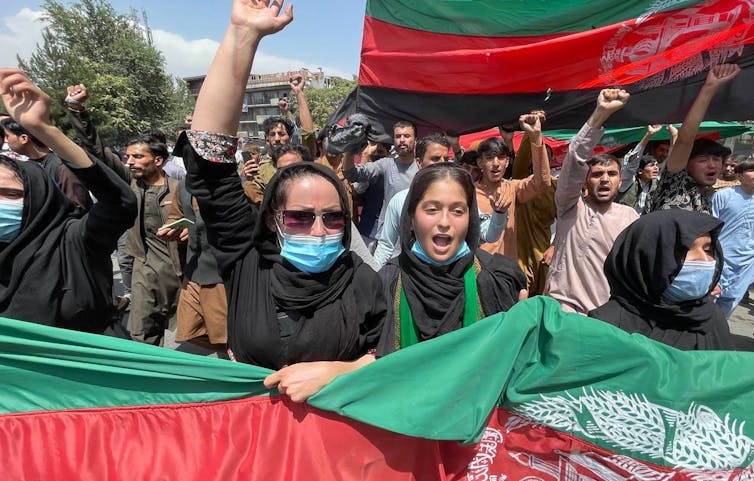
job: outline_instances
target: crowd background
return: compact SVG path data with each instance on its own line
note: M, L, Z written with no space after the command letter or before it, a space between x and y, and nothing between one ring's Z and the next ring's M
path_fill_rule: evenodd
M593 153L612 115L631 107L629 91L617 89L600 90L581 130L572 138L557 178L550 169L551 156L542 133L548 114L537 105L520 115L518 126L500 126L500 136L483 140L474 150L462 150L458 138L439 131L417 139L417 126L405 119L394 119L391 144L384 142L364 115L354 114L342 124L315 126L307 101L304 76L290 73L290 88L298 109L297 120L286 101L279 104L282 115L266 119L264 147L239 143L236 133L247 80L260 39L278 32L293 20L292 9L276 2L234 0L228 29L190 116L176 130L177 140L171 152L164 132L154 128L122 132L125 147L105 145L98 120L88 107L97 94L81 82L67 86L65 98L51 99L19 69L0 69L0 85L7 115L0 121L7 152L0 164L0 215L1 315L65 328L123 337L150 344L165 345L165 332L227 358L274 369L265 384L301 402L336 377L391 353L469 325L535 295L551 295L567 312L576 312L684 350L734 350L728 320L754 280L754 157L741 158L716 141L696 137L707 110L742 70L734 63L712 66L680 128L669 126L670 142L651 142L663 125L648 125L645 137L622 157ZM60 100L75 142L55 126L50 113ZM109 257L116 251L124 292L111 300L113 280ZM514 130L525 134L517 150L512 142Z

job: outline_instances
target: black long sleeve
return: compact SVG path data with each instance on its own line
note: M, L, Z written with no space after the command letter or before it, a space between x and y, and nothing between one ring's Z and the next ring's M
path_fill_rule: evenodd
M175 149L182 156L187 172L185 182L189 191L196 199L207 230L208 239L218 263L221 275L226 278L229 271L243 255L247 253L252 246L252 235L254 231L257 215L257 207L251 204L245 194L235 163L222 163L210 162L200 156L190 144L185 132L179 138Z

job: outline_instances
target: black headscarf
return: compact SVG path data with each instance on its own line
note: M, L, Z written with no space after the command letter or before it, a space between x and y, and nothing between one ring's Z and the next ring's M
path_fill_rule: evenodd
M316 173L328 180L336 188L343 212L348 212L347 196L342 183L329 168L309 162L294 164L279 170L267 185L253 234L254 248L231 275L233 286L248 286L247 292L237 292L235 305L229 305L229 346L239 361L277 369L288 361L335 360L354 359L365 352L357 352L366 344L375 344L380 331L364 331L359 339L339 340L333 339L339 325L363 321L372 305L354 294L354 290L375 293L381 289L377 275L357 256L350 251L351 227L350 219L346 220L342 242L346 250L329 270L315 274L302 272L282 258L276 233L269 230L266 222L267 216L272 215L273 197L280 183L298 175ZM306 320L288 346L288 360L284 359L276 317L277 310L304 315ZM384 316L384 300L382 303L379 326ZM254 340L269 339L263 346ZM370 295L369 302L376 298Z
M469 225L465 241L471 250L469 254L446 266L436 266L425 263L413 254L412 247L416 239L412 225L412 216L409 205L419 178L437 169L452 169L465 178L473 188L473 181L466 171L452 163L439 163L424 168L414 179L403 207L400 226L401 252L397 259L392 259L386 267L397 264L401 274L401 282L411 309L412 316L417 328L419 341L431 339L458 329L462 326L465 300L464 289L464 275L472 265L476 256L480 263L481 271L477 276L478 293L484 314L488 316L509 309L518 299L519 290L526 288L526 279L515 262L500 255L491 255L477 248L480 240L480 223L476 198L472 187L469 208ZM394 341L385 339L381 346ZM393 316L400 315L394 311Z
M93 332L101 332L110 324L112 272L110 270L110 283L94 282L93 278L96 274L81 269L77 259L71 259L66 254L76 250L67 248L69 243L76 243L78 239L66 237L66 232L85 215L60 190L48 176L40 165L34 162L18 162L8 159L20 169L24 190L24 203L21 232L10 244L0 244L0 315L37 323ZM87 306L88 319L71 318L61 319L61 303L65 295L74 296L76 306ZM103 313L102 319L91 319L91 312ZM69 287L75 288L75 292L69 292Z
M590 312L590 316L613 324L629 332L638 332L658 341L683 349L728 349L732 347L729 331L724 317L709 294L702 298L678 303L664 300L662 296L682 268L687 252L698 237L707 234L711 236L717 267L710 291L720 279L723 263L723 252L718 240L723 222L707 214L677 209L669 209L645 215L625 229L617 238L605 262L604 270L611 290L610 302Z

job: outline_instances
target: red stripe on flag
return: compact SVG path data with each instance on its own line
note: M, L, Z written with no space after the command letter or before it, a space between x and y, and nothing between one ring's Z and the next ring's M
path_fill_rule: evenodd
M684 481L700 480L701 471L673 469L612 452L569 434L544 427L502 409L495 409L479 443L471 447L448 441L435 441L396 434L302 404L296 404L283 397L261 397L231 401L196 404L40 412L0 416L0 467L3 481L178 479L204 481L280 481L296 479L356 481L383 480L518 480L533 476L542 481L560 481L564 479L670 479ZM703 479L734 480L742 470L703 473ZM754 465L745 472L754 475Z
M549 89L559 91L631 84L661 72L711 49L719 49L720 61L735 54L736 47L754 42L750 31L754 22L754 5L740 0L717 0L689 8L652 15L640 22L633 20L573 34L517 38L471 37L423 32L386 23L366 16L359 81L361 85L430 93L465 94L501 94L543 92Z
M458 474L473 456L473 447L409 437L389 432L279 397L260 397L232 401L198 404L42 412L0 416L0 478L4 481L101 480L136 480L159 479L208 481L217 480L269 481L298 479L303 480L383 480L445 479L447 468ZM440 450L442 444L453 446L454 457L461 464L441 463Z

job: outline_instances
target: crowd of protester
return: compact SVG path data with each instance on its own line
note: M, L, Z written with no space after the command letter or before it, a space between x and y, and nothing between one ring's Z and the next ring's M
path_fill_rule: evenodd
M754 281L754 158L737 156L716 141L697 137L700 124L716 93L735 78L740 68L729 63L712 67L680 129L668 125L670 141L651 141L664 126L648 125L646 136L621 159L609 154L592 155L612 114L630 105L630 93L620 89L603 89L580 131L572 138L558 177L551 175L552 154L544 140L545 111L522 112L519 122L524 139L516 151L510 128L464 152L457 138L438 132L417 139L416 127L405 118L394 121L392 146L372 139L368 119L355 115L343 126L315 126L309 111L302 74L290 74L290 85L298 103L298 121L284 98L280 103L281 115L264 121L265 146L240 142L236 135L248 75L260 40L287 26L293 11L236 0L228 29L199 94L193 116L180 132L171 153L163 132L136 133L122 150L104 146L86 106L90 94L84 85L72 85L63 101L74 132L75 143L50 121L50 98L17 69L0 69L0 90L7 114L0 119L0 132L8 149L0 158L0 316L162 345L166 330L175 332L177 341L194 343L235 360L275 370L264 383L297 401L305 400L336 376L417 343L460 329L535 295L551 295L563 308L682 349L734 349L727 321ZM127 292L113 301L112 255L115 251ZM128 310L126 326L119 319Z

